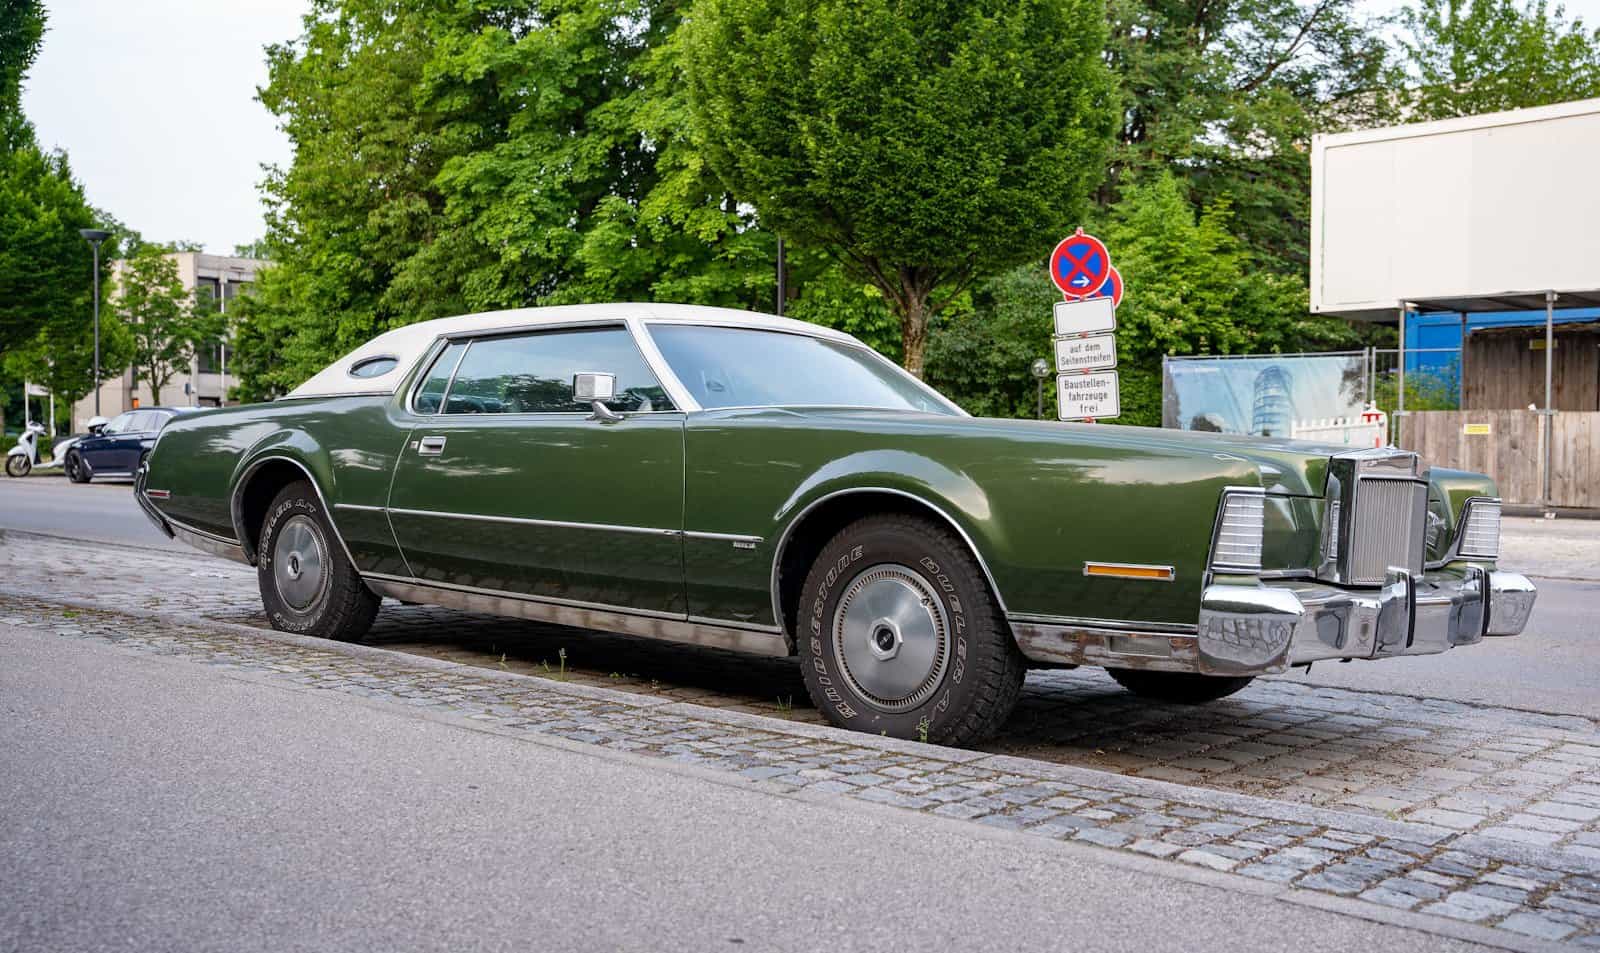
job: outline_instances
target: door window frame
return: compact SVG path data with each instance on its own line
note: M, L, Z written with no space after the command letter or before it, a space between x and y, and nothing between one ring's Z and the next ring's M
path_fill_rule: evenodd
M522 420L544 418L587 418L592 416L591 411L540 411L484 414L449 413L445 410L458 373L475 343L480 340L519 337L570 331L611 329L620 330L629 336L646 368L655 376L657 383L674 403L674 408L669 410L627 411L625 416L675 414L685 414L690 408L700 410L698 403L691 400L651 343L648 349L637 322L620 317L613 319L594 319L566 322L551 322L482 329L445 335L435 340L421 365L424 369L409 386L404 406L408 413L443 425L445 421L467 421ZM451 344L466 342L440 396L439 410L429 413L418 411L414 403L422 388L430 378L434 363ZM589 368L597 372L610 372L603 368Z

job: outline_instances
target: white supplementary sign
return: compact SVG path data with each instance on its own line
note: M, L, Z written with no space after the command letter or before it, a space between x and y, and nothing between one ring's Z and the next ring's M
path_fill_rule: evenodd
M1120 415L1119 387L1119 376L1116 370L1089 374L1064 374L1057 377L1059 420L1077 420L1114 417Z
M1055 336L1065 336L1111 332L1116 328L1115 306L1111 298L1094 298L1078 301L1057 301L1054 306Z
M1117 364L1116 339L1114 334L1106 333L1075 337L1056 338L1054 344L1057 372L1064 373L1115 368Z

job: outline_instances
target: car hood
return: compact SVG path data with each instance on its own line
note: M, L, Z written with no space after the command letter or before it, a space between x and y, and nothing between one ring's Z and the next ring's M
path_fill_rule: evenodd
M803 416L823 415L862 422L869 420L906 427L936 430L953 435L966 434L1076 445L1092 444L1101 446L1224 455L1257 465L1265 489L1291 495L1322 496L1330 456L1360 448L1344 445L1250 436L1131 426L957 416L921 413L844 409L797 409L790 411Z

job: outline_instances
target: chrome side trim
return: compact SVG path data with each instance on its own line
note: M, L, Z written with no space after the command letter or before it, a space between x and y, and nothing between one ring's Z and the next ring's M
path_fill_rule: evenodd
M339 503L334 506L335 509L342 509L363 512L371 512L382 513L386 512L386 508L382 506L375 506L362 504L344 503Z
M494 516L478 514L390 507L386 512L393 514L534 526L557 528L592 530L650 535L679 536L683 535L682 531L675 529L541 519L516 517Z
M255 565L257 554L251 552L245 541L249 538L243 524L240 495L240 491L259 468L269 461L279 460L288 462L302 471L314 489L326 515L329 525L351 567L359 569L359 565L354 559L333 518L333 508L329 506L318 481L305 465L292 457L280 454L268 454L252 461L241 474L230 495L230 511L236 534L237 542L250 565Z
M814 510L823 503L841 496L862 493L884 493L910 499L928 507L958 534L978 563L1003 615L1007 613L1004 598L982 553L964 528L943 509L920 496L902 490L880 487L852 487L825 494L805 506L788 523L778 538L774 551L769 584L774 619L781 630L783 626L779 574L785 549L794 529Z
M1011 628L1020 651L1029 661L1054 665L1091 665L1107 667L1179 672L1194 672L1198 660L1197 637L1192 631L1186 634L1089 624L1065 624L1019 621L1025 617L1010 616Z
M683 535L688 538L731 542L736 544L741 543L760 544L765 538L755 535L733 534L703 531L685 531Z
M168 517L164 517L173 534L173 538L203 552L223 557L245 565L252 565L245 555L243 548L236 542L198 529Z
M363 574L364 582L377 593L412 602L418 602L462 610L518 618L768 656L784 657L790 654L787 638L774 630L746 628L735 624L705 622L683 616L545 599L528 595L429 582L379 574Z
M1023 613L1007 614L1007 618L1013 625L1022 624L1104 630L1123 632L1154 633L1178 635L1194 635L1199 627L1192 623L1168 623L1050 615Z

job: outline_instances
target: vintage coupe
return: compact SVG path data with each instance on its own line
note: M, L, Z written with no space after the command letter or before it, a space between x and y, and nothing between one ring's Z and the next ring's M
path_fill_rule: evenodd
M848 335L792 320L710 308L633 304L528 309L429 321L380 334L276 402L177 418L166 426L137 479L138 502L165 533L256 567L270 622L282 630L348 640L364 636L383 596L768 655L798 655L812 698L831 721L851 728L962 745L981 739L1007 719L1028 667L1099 665L1137 694L1190 703L1224 697L1258 676L1317 661L1435 653L1523 630L1537 594L1525 577L1498 569L1500 503L1488 477L1420 465L1415 453L1151 429L975 418Z

